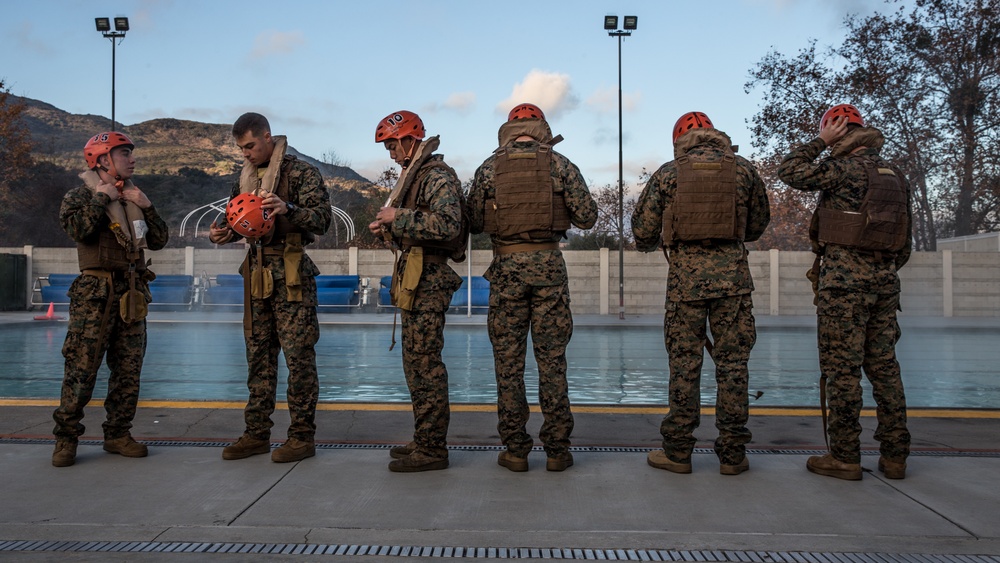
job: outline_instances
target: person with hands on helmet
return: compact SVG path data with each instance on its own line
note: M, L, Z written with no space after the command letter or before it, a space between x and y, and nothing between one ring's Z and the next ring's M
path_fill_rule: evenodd
M650 252L662 248L669 264L664 323L664 337L669 360L669 412L661 422L662 448L650 452L646 460L650 466L683 475L692 471L691 456L696 440L693 433L700 423L700 389L704 350L708 350L716 366L716 426L719 432L714 445L722 475L738 475L749 469L745 444L750 442L748 396L748 360L756 338L751 295L754 288L744 243L760 238L770 221L769 204L765 187L757 171L749 161L736 155L730 139L702 112L687 112L678 119L673 129L674 159L661 166L647 182L637 202L631 223L638 251ZM711 341L705 329L710 326Z
M278 463L298 461L315 455L315 413L319 391L315 346L319 337L316 280L319 270L303 248L328 230L332 221L332 210L328 193L318 168L285 153L288 147L285 136L272 136L268 120L260 113L246 113L239 117L232 127L232 134L245 159L239 179L233 188L223 224L212 222L209 240L218 245L246 239L250 247L239 272L244 276L244 333L247 351L249 399L244 412L245 430L239 440L223 448L222 459L235 460L270 452L271 415L275 409L279 352L283 352L288 370L287 400L290 422L285 443L271 453L271 460Z
M909 259L912 246L912 204L909 183L900 170L879 156L885 140L881 131L866 124L859 110L851 104L836 104L821 117L818 137L792 150L777 168L780 179L792 188L820 194L809 232L815 260L808 276L813 283L817 306L821 399L829 398L829 415L824 432L828 435L829 453L807 459L807 469L813 473L848 480L862 480L860 449L862 394L862 370L871 384L878 422L874 437L880 444L879 470L889 479L904 479L911 438L907 425L906 402L895 346L901 334L896 315L900 302L900 280L897 272ZM829 156L819 158L828 147Z
M389 470L396 472L416 472L448 468L447 434L450 418L448 375L442 356L446 315L454 293L461 285L461 279L448 263L449 258L463 261L467 235L462 222L464 201L461 184L454 170L445 163L443 156L434 153L439 144L438 135L425 139L425 128L419 116L410 111L397 111L383 118L376 127L375 142L384 144L392 160L401 167L399 179L385 206L380 209L369 229L376 237L385 237L401 251L394 266L391 290L392 303L399 308L402 321L402 358L405 378L410 392L414 421L413 440L406 445L391 448Z
M76 243L81 274L73 282L68 293L70 300L69 320L63 351L65 366L59 406L54 413L56 443L52 458L53 466L63 467L75 464L79 436L84 433L84 408L92 397L99 368L105 357L109 368L108 391L104 404L107 415L103 428L105 451L129 457L146 457L147 446L135 441L130 433L137 406L141 372L147 340L145 316L150 298L147 282L155 277L147 268L144 250L160 250L169 240L168 228L148 198L131 180L135 169L134 142L120 132L103 132L92 137L84 146L84 157L89 170L80 175L84 185L68 192L62 200L59 216L62 227Z
M597 220L597 206L577 166L551 147L563 138L553 136L541 108L526 102L513 107L498 133L499 148L477 168L469 197L470 232L489 232L495 256L484 276L490 281L488 330L493 349L498 393L498 431L505 449L499 454L497 464L513 472L529 470L527 457L534 444L525 427L530 415L525 392L525 359L529 331L538 368L539 398L544 420L539 433L546 455L547 471L563 471L575 463L569 450L574 421L568 394L566 349L573 333L567 270L559 244L569 228L589 229Z

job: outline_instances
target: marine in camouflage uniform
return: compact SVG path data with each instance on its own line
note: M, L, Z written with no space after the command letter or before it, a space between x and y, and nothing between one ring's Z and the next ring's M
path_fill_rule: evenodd
M650 452L649 465L679 473L690 473L691 455L696 442L693 432L700 425L701 381L704 352L706 347L716 366L716 426L719 433L714 445L722 474L733 475L741 473L749 467L744 446L752 437L748 427L748 360L756 339L751 294L754 288L743 240L672 240L664 250L669 263L664 324L665 345L669 358L669 412L661 423L662 449ZM770 220L769 203L764 185L755 168L745 159L735 155L729 136L713 127L705 114L693 112L684 115L675 127L674 158L687 157L696 162L721 163L726 156L735 159L737 209L746 209L745 242L760 238ZM639 198L632 219L632 228L638 251L650 252L660 248L665 213L670 213L677 191L677 160L665 163L651 176ZM706 332L706 321L711 330L712 343Z
M497 463L514 471L527 471L526 459L534 444L526 429L529 413L524 381L526 342L530 330L539 379L539 402L544 418L539 435L547 456L547 470L560 471L571 465L570 438L574 424L568 394L566 349L573 332L567 269L557 243L566 233L557 231L541 237L530 234L507 237L491 234L494 257L484 276L490 283L488 330L494 353L498 398L498 431L505 449ZM561 154L551 150L550 175L553 193L561 193L572 224L581 229L591 228L597 220L597 206L577 166ZM541 145L549 146L554 140L540 109L528 103L513 109L499 134L500 148L514 157L538 152ZM473 234L487 230L487 207L497 197L496 168L498 156L496 152L477 169L469 196L470 229Z
M139 396L141 372L147 340L146 319L124 320L119 302L133 285L142 295L142 308L149 300L148 280L153 274L147 271L142 247L157 251L165 246L169 238L168 227L146 196L130 182L133 143L122 134L110 132L97 135L86 145L85 155L93 170L80 175L85 185L67 192L62 201L59 216L61 226L77 244L82 273L73 282L68 293L70 300L69 322L62 352L66 361L59 408L54 412L56 445L52 461L55 466L73 466L79 436L84 435L84 408L92 398L100 365L105 357L110 371L107 396L104 402L107 417L103 427L106 451L133 457L146 456L146 446L136 443L130 434ZM120 222L110 219L118 212L129 218ZM130 229L126 223L135 223L138 218L145 226ZM129 275L130 265L137 273L133 283ZM120 192L113 186L117 178L123 184ZM122 234L141 247L134 249Z
M829 401L828 433L830 453L825 456L810 458L808 466L813 472L851 480L861 479L860 446L862 395L861 379L862 369L872 386L877 412L877 427L874 437L880 444L879 468L890 478L904 478L911 438L907 425L905 396L895 346L901 335L896 315L899 309L900 281L897 272L909 259L912 246L912 206L908 181L896 171L906 192L905 243L899 251L876 252L839 244L819 243L813 231L813 245L818 259L818 271L812 274L817 292L818 338L821 371ZM821 136L793 150L784 158L778 169L780 179L794 189L820 193L820 208L855 212L859 210L869 187L865 160L882 169L893 169L879 154L885 138L876 128L866 127L855 107L844 104L833 107L821 121ZM829 145L830 156L817 160Z
M446 315L454 293L463 281L446 262L452 254L446 247L449 241L463 252L467 238L462 236L462 215L463 197L461 183L454 171L444 163L443 156L431 153L438 146L437 136L424 140L424 126L416 114L404 110L388 115L376 128L376 142L383 142L394 160L404 168L400 181L407 184L397 201L382 209L368 228L379 238L387 231L394 245L403 251L395 264L394 283L404 279L408 264L419 247L422 262L411 305L401 306L403 369L411 398L414 420L413 440L409 444L392 448L389 453L394 459L388 466L392 472L414 472L448 468L447 434L450 420L448 374L442 356Z
M286 271L287 242L294 236L300 237L303 245L327 231L332 221L332 210L328 193L318 168L283 152L287 142L283 136L271 137L269 124L260 114L245 114L234 124L233 133L246 158L240 181L233 186L231 200L259 185L270 166L280 166L280 171L273 179L277 187L264 193L263 206L276 215L274 229L270 239L262 239L262 263L273 279L273 289L269 297L251 297L249 325L245 330L249 398L245 410L245 431L243 437L223 450L223 459L238 459L269 452L270 445L271 416L275 409L279 352L283 352L288 370L286 395L290 419L286 443L272 453L272 460L278 462L296 461L314 455L315 413L319 392L319 386L315 347L320 335L317 313L317 293L315 277L321 272L308 255L302 251L296 273L301 285L293 286L287 279L294 273ZM210 238L219 245L244 238L227 226L213 225ZM259 266L258 254L252 247L240 272L245 276ZM278 194L287 189L284 199Z

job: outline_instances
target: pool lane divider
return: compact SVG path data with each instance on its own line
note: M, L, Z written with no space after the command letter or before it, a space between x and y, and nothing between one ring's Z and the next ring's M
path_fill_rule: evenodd
M912 418L1000 419L1000 409L908 408L907 415ZM195 401L139 400L138 408L213 409L245 409L245 403L233 401ZM572 405L573 413L590 414L613 414L662 415L668 412L669 408L656 406L581 405ZM411 406L406 403L335 403L327 402L317 404L317 411L362 411L385 412L410 412ZM795 407L750 407L750 416L788 416L805 417L820 416L819 408ZM53 399L0 399L0 407L57 407L60 401ZM452 403L451 412L496 412L495 404L456 404ZM861 413L863 417L876 417L875 409L865 408ZM715 407L702 407L702 415L715 416ZM275 405L278 410L287 410L287 403L280 402ZM531 413L541 413L539 405L530 405ZM103 406L103 400L91 400L90 406Z

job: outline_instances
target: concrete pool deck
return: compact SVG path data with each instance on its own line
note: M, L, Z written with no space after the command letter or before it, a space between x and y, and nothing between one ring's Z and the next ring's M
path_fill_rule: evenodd
M887 480L875 468L872 415L862 418L865 475L861 482L846 482L806 472L805 459L825 450L819 416L814 409L753 409L751 417L750 471L737 477L721 476L711 446L715 433L713 417L703 416L692 475L677 475L646 466L646 451L658 447L661 410L655 407L577 407L573 442L576 464L563 473L545 472L543 452L532 452L529 473L514 474L496 465L498 443L494 405L456 405L450 430L451 467L445 471L411 474L388 473L388 445L406 442L413 431L408 405L323 404L317 414L317 457L290 464L275 464L266 456L223 462L220 449L243 429L241 404L141 402L133 433L151 446L148 459L128 459L102 452L99 437L103 410L96 400L87 410L88 431L73 468L50 466L53 402L0 401L0 561L468 561L518 559L744 561L835 562L948 561L952 563L1000 562L1000 488L992 478L1000 473L1000 410L914 410L909 414L914 449L905 481ZM997 328L996 319L903 320L903 326ZM281 442L287 427L287 411L274 414L273 442ZM815 317L779 318L784 326L814 327ZM4 313L0 322L26 322L34 313ZM326 315L323 322L359 321L364 315ZM536 437L541 416L534 413L528 429ZM648 317L624 322L662 323L662 317Z

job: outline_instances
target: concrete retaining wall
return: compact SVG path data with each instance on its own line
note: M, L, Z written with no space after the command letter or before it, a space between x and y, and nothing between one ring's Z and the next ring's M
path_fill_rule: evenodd
M1000 317L1000 252L958 252L943 250L936 252L916 252L901 273L903 316ZM756 315L813 315L812 292L805 274L814 259L810 252L782 252L772 250L751 252L749 259L756 289L753 295ZM597 251L565 251L574 313L618 315L620 309L619 276L619 252L605 249ZM626 314L659 314L663 311L668 267L662 253L640 253L624 252L624 308ZM153 262L152 269L159 274L188 274L198 278L236 272L245 255L243 248L199 249L188 247L146 253ZM308 253L324 274L356 274L377 288L379 277L392 273L393 253L388 250L351 250L312 250ZM24 254L28 255L29 289L36 277L54 273L78 273L75 248L42 248L27 246L0 249L2 253ZM491 258L491 251L472 251L470 262L454 265L460 275L482 276Z

